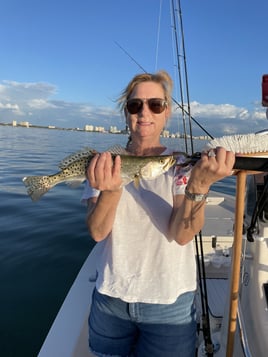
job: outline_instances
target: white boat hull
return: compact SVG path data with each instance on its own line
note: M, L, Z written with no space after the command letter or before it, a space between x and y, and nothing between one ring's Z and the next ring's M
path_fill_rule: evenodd
M66 298L58 314L38 355L38 357L91 357L95 356L89 352L88 343L88 317L91 304L91 298L93 290L95 286L96 266L96 260L97 246L95 246L83 265Z
M208 298L211 314L210 318L213 338L219 346L219 350L213 354L218 357L226 356L226 345L228 330L229 287L228 280L231 266L230 258L226 252L231 254L233 239L234 211L235 203L234 198L228 195L220 195L214 192L210 194L206 210L206 223L204 227L202 239L205 257L206 276L209 280L208 291ZM95 286L96 268L96 261L98 253L98 245L96 245L82 267L63 304L38 355L40 357L89 357L94 355L89 352L88 343L88 318L91 302L92 293ZM264 227L259 238L253 243L243 243L247 245L245 253L246 257L243 267L240 306L244 323L243 330L251 352L248 356L257 357L266 357L268 349L268 311L263 289L263 283L268 281L268 228ZM245 356L240 341L240 334L236 335L233 357ZM216 249L211 246L212 235L217 237L217 244ZM204 356L204 347L201 342L199 350L199 356Z

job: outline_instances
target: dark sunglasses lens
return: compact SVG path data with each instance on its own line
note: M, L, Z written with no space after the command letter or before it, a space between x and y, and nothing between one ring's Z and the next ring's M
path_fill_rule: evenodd
M148 102L149 107L152 112L156 114L159 114L163 112L166 106L165 101L158 99L149 99Z
M166 107L166 101L162 99L152 98L147 100L148 105L150 109L153 113L158 114L162 113ZM130 114L136 114L141 111L144 104L143 105L143 100L139 99L131 99L127 101L127 106L126 104L127 109Z
M141 109L143 105L143 101L139 99L131 99L133 100L128 100L127 103L127 109L130 114L134 114L138 113Z

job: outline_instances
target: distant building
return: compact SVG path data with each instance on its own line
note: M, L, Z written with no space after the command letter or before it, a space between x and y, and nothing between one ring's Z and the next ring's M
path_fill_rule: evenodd
M85 125L84 128L85 131L96 132L105 132L105 128L104 127L96 126L95 127L92 125Z
M109 132L112 133L118 133L121 131L119 130L118 130L116 126L110 126Z
M92 125L85 125L84 130L87 131L94 131L94 126Z
M12 121L12 126L15 127L17 126L17 121L15 120Z
M19 123L20 125L21 126L29 128L29 122L27 121L23 121Z
M168 130L163 130L162 135L164 137L169 137L169 135L170 135Z
M99 132L104 132L105 130L105 128L103 127L95 126L94 131Z

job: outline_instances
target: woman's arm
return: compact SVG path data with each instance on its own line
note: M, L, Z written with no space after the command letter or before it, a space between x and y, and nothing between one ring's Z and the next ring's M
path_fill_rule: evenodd
M169 236L178 243L182 245L186 244L193 239L194 235L198 233L202 228L204 224L205 210L205 200L200 202L196 202L181 194L173 196L173 209L170 220L169 227ZM209 157L206 152L203 152L199 161L194 167L191 173L187 186L188 192L198 194L207 194L212 184L217 181L231 174L235 159L235 155L231 152L229 152L222 148L218 148L214 150L216 156Z
M87 177L91 186L101 191L99 197L90 199L86 221L89 232L92 238L96 241L100 241L106 238L112 229L118 203L120 199L122 192L121 186L122 182L120 172L121 160L119 156L116 157L114 163L110 153L106 152L95 156L91 161L87 171Z

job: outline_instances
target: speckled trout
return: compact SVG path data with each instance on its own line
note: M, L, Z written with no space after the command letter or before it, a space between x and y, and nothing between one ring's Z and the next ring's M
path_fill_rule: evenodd
M27 189L27 192L33 201L37 201L47 192L53 187L61 182L65 182L71 186L75 187L86 179L85 172L91 160L98 152L90 148L85 148L85 149L70 155L64 159L62 161L59 165L60 171L54 174L45 176L29 176L23 178L23 182ZM169 168L175 164L175 159L173 155L153 156L135 156L129 155L126 150L119 146L116 146L108 150L112 154L113 160L117 154L121 156L121 175L123 183L122 184L123 186L133 181L134 181L136 187L138 187L140 179L149 180L153 179L166 172Z

